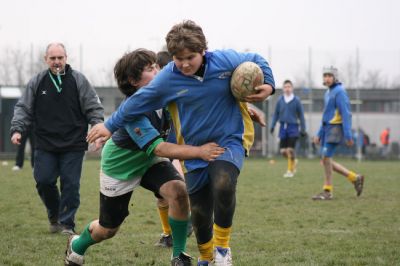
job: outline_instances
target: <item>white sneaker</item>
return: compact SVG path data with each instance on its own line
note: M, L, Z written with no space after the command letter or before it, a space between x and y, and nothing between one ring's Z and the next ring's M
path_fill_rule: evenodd
M294 177L294 173L290 171L288 171L282 176L285 178L290 178Z
M12 167L12 171L18 171L22 169L21 167L20 169L20 167L16 165Z
M215 247L214 250L214 257L213 264L211 265L218 266L231 266L233 265L232 260L231 249L229 248Z
M84 256L80 255L76 253L72 250L72 242L80 236L78 235L71 235L68 239L67 249L66 252L66 256L64 262L65 265L67 266L69 265L80 266L84 264Z

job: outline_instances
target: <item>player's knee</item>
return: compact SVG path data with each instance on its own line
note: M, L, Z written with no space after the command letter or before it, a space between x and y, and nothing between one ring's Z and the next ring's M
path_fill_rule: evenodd
M188 195L186 190L186 186L184 182L183 181L175 180L174 181L170 181L171 183L169 184L170 188L168 191L168 198L171 200L180 202L187 201L188 199Z
M112 228L108 228L101 226L98 220L96 221L95 221L90 225L89 230L92 236L93 240L97 241L95 242L100 242L107 239L112 238L117 232L119 228L120 227Z
M224 173L226 174L222 174L216 183L214 189L214 197L217 205L219 206L223 206L228 207L233 204L235 197L236 187L228 173Z
M280 152L282 156L286 156L286 149L280 149Z
M331 159L332 158L328 157L324 156L321 161L323 161L321 162L325 165L330 163Z
M160 207L168 207L168 201L163 198L157 198L157 206Z

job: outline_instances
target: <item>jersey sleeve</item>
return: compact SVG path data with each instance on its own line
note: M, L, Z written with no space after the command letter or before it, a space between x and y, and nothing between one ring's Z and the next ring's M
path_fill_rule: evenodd
M349 99L346 93L345 92L341 92L339 93L338 93L335 100L336 100L336 105L342 118L342 124L343 128L344 136L346 140L351 140L352 138L352 127L351 116L352 116L351 112Z
M131 121L125 123L124 127L127 131L132 140L137 144L140 149L150 155L152 154L157 145L164 141L159 132L153 126L147 117L143 115L139 115L141 116L137 116L135 120Z
M279 118L279 112L281 99L278 99L272 119L271 123L270 128L271 129L275 128L275 126Z
M170 102L174 100L177 95L169 91L169 75L170 69L163 69L149 84L143 87L137 92L124 101L105 123L106 128L111 132L113 132L120 128L124 127L124 123L134 120L137 115L151 111L160 109L166 106Z
M306 127L304 115L304 110L302 105L301 102L300 98L297 98L297 114L300 121L300 124L301 132L305 132L306 131Z

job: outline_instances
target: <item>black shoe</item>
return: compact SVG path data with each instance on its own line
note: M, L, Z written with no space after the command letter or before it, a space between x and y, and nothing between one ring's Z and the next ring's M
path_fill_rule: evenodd
M191 266L192 264L192 257L189 255L183 252L181 252L179 256L172 259L171 262L171 266Z
M71 235L68 237L67 248L65 254L64 265L67 266L80 266L84 264L84 256L78 254L72 251L72 241L80 236L76 235Z
M57 222L53 223L50 223L49 226L49 232L53 234L54 233L58 233L62 231L62 227L61 224L60 224Z
M68 235L68 236L72 235L76 235L77 234L74 229L75 228L71 228L64 225L61 225L61 231L60 229L61 234Z
M173 242L172 235L167 235L163 233L161 236L160 240L154 245L156 246L166 248L171 248L173 246Z
M332 200L333 197L332 192L331 192L324 190L324 191L312 197L313 200Z

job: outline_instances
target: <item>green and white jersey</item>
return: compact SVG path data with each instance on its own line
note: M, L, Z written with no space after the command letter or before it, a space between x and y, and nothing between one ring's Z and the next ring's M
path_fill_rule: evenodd
M120 129L113 134L112 139L108 140L105 145L102 152L101 167L103 173L110 177L120 180L128 180L143 176L150 166L154 164L158 161L158 157L153 154L155 148L164 141L165 131L169 128L169 124L163 113L155 111L139 116L133 121L126 123L125 128Z

